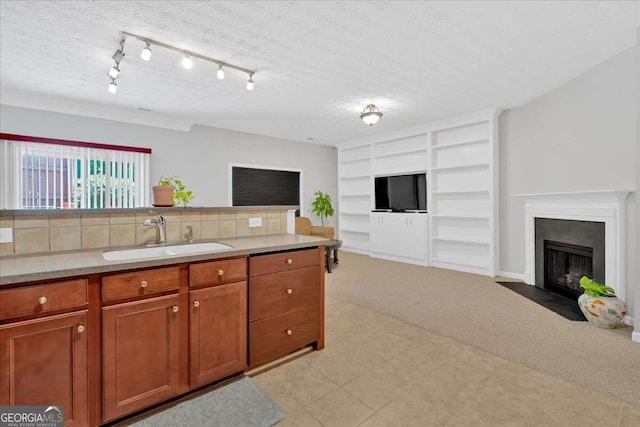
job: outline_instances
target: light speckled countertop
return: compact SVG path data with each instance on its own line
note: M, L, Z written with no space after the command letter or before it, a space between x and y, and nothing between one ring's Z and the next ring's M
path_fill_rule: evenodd
M323 245L331 241L323 238L291 234L268 235L214 240L232 247L228 249L194 255L139 259L130 261L107 261L102 257L103 252L114 249L91 250L24 256L12 256L0 257L0 286L24 282L99 273L158 266L220 258L302 248Z

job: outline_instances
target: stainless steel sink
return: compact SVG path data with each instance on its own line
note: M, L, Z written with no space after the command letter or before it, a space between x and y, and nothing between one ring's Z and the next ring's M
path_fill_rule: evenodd
M204 243L196 243L151 247L132 249L105 251L102 257L107 261L122 261L143 259L150 258L159 258L175 256L182 256L195 254L206 253L223 250L230 249L231 246L215 242L206 242Z

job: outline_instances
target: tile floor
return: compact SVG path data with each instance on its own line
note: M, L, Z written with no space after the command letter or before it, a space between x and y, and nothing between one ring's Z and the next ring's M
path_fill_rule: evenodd
M283 411L287 418L277 426L375 427L453 426L640 426L640 408L593 393L582 388L523 367L368 309L346 302L335 302L326 308L326 349L314 352L252 378Z

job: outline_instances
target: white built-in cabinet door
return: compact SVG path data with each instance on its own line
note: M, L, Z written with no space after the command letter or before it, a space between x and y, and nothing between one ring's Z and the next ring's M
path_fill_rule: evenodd
M426 228L427 214L401 213L372 213L370 217L370 252L395 257L410 258L424 260L426 256Z

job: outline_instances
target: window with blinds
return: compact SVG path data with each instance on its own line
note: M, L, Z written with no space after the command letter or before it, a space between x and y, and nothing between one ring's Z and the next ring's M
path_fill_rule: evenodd
M134 151L106 148L100 148L99 144L77 143L70 145L59 143L46 143L1 139L0 144L0 164L2 168L0 190L0 207L11 209L71 209L78 208L89 209L142 207L148 205L148 196L147 187L150 150L142 149Z

